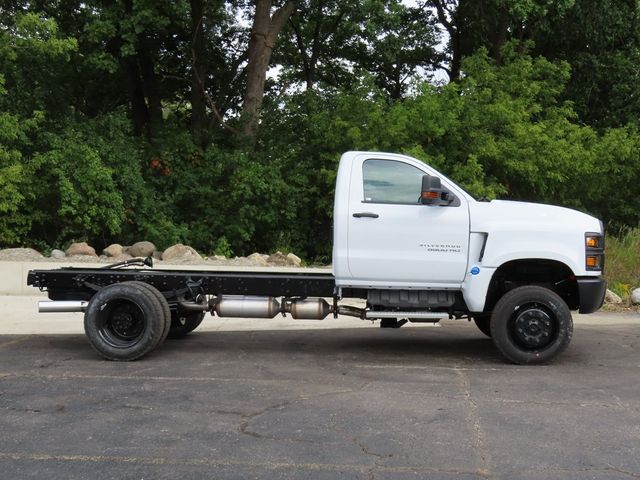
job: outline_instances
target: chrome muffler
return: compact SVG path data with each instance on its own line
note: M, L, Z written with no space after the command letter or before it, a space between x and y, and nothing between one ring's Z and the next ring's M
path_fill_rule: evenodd
M253 318L274 318L280 311L280 303L273 297L245 296L230 296L225 295L217 298L214 309L216 314L220 317Z

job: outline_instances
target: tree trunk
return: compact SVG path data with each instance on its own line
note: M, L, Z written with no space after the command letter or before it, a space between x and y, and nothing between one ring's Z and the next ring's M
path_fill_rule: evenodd
M125 60L128 92L131 106L131 112L135 130L139 134L145 133L148 137L152 138L162 120L161 96L158 76L155 72L155 66L152 53L154 45L146 36L139 36L136 56L128 56ZM131 15L133 8L133 0L125 0L125 13Z
M508 40L509 30L508 32L509 24L509 19L507 11L501 11L500 18L496 30L491 33L490 40L491 44L490 55L495 61L497 65L502 65L502 49Z
M451 52L450 77L450 82L458 82L460 79L462 63L462 55L460 41L460 36L459 32L457 28L452 32L450 42Z
M156 135L158 128L162 122L162 114L161 97L159 79L155 71L155 66L149 46L146 39L141 39L137 57L139 63L149 114L148 135L151 139Z
M205 76L204 60L205 56L205 41L203 31L203 6L204 0L190 0L191 10L191 57L192 61L191 82L191 119L192 131L196 137L201 137L207 124L206 113Z
M271 0L256 0L256 7L248 49L247 82L242 114L244 124L243 133L250 141L255 139L259 118L259 114L263 99L266 76L272 52L279 34L288 19L295 9L295 2L290 0L274 13L272 18L270 14L272 4Z
M451 58L449 67L447 70L450 82L455 82L459 81L461 72L462 54L461 50L459 26L456 19L456 11L449 8L446 0L432 0L428 4L435 8L439 21L447 31L449 35L449 46L451 53ZM457 7L459 10L462 0L459 0Z
M138 66L135 57L127 57L124 61L127 84L127 92L130 105L131 119L133 123L135 133L141 135L145 132L146 126L149 120L149 115L146 103Z

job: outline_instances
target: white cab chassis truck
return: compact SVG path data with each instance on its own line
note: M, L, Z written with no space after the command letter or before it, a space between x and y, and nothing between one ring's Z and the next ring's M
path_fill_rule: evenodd
M408 322L437 322L445 317L473 320L480 331L491 338L506 360L524 365L549 362L569 346L573 329L571 310L590 314L601 307L607 287L602 277L604 265L604 234L602 221L572 209L538 204L506 201L479 202L450 180L421 161L403 155L375 152L346 152L340 160L335 191L333 273L286 273L263 270L250 272L153 270L151 259L135 259L98 269L74 268L29 271L28 284L47 291L50 301L39 302L40 312L85 312L84 329L92 347L109 360L136 360L158 347L167 338L182 337L198 327L207 312L220 317L271 318L279 314L302 320L320 320L330 315L347 315L380 322L380 327L397 328ZM365 308L348 305L351 299L366 299Z

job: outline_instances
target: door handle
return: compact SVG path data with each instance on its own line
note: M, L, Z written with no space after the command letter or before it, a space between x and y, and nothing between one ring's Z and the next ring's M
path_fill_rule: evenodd
M358 218L366 217L369 218L377 218L380 216L376 213L370 212L359 212L357 213L353 213L353 217Z

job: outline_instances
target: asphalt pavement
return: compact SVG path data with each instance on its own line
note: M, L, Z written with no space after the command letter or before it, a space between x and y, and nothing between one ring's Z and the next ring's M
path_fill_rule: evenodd
M384 329L356 319L318 321L209 319L186 339L169 341L152 354L137 362L121 363L100 360L81 333L83 316L74 314L35 315L34 297L1 297L0 302L0 479L263 479L477 479L619 479L640 478L640 314L598 314L576 317L574 338L568 350L552 365L527 367L506 364L488 339L466 321L446 321L440 326L409 325L399 329Z

